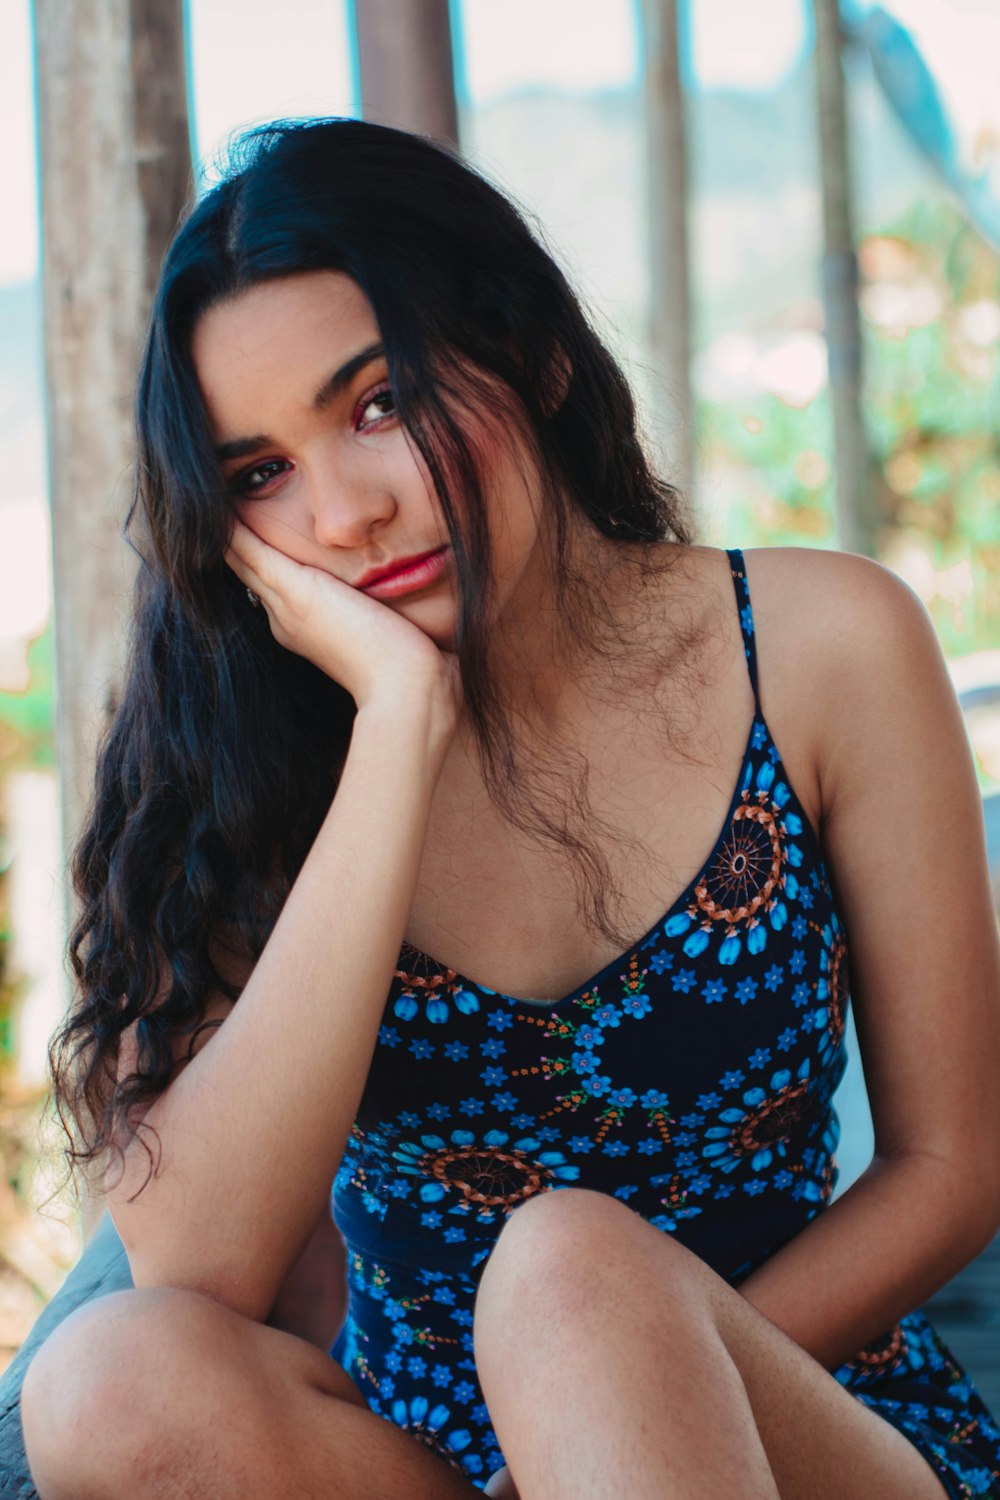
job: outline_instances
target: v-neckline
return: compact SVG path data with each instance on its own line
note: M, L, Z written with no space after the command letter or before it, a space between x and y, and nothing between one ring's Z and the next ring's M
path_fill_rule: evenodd
M763 730L766 742L770 733L755 707L737 779L722 826L708 855L698 870L668 909L631 946L570 992L557 1000L540 1000L517 996L486 986L441 962L433 956L409 943L405 943L405 949L432 967L454 975L453 983L460 980L459 988L464 986L515 1004L529 1006L539 1012L553 1012L570 1003L601 984L616 970L650 942L658 930L682 907L689 904L691 894L709 870L732 825L733 817L742 795L758 728Z

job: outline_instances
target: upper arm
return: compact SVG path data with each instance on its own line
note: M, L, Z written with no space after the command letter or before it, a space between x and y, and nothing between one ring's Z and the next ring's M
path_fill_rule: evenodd
M963 720L930 619L918 597L892 573L867 559L838 553L801 554L797 561L805 627L809 681L803 684L804 711L812 726L822 809L821 843L847 934L852 999L879 1155L921 1152L947 1161L988 1211L1000 1190L1000 945L988 870L981 799Z
M220 992L213 992L206 1001L202 1024L193 1034L176 1034L169 1039L173 1060L170 1079L170 1085L208 1042L231 1011L234 1002ZM120 1037L117 1071L118 1083L122 1082L128 1075L137 1072L139 1063L137 1029L139 1022L135 1021L125 1030ZM154 1101L150 1100L132 1110L132 1120L140 1119Z

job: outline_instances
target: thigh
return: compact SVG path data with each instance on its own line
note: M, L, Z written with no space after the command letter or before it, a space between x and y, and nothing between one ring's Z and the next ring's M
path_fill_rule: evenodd
M512 1216L496 1249L507 1251L490 1286L490 1297L510 1295L506 1306L512 1318L533 1318L528 1304L535 1295L548 1312L544 1319L534 1316L532 1336L559 1338L559 1320L579 1320L582 1309L597 1307L607 1296L637 1298L645 1338L669 1338L670 1306L702 1305L739 1371L781 1500L923 1500L942 1500L948 1493L928 1461L903 1434L844 1388L829 1371L754 1307L695 1254L611 1196L582 1189L561 1189L527 1201ZM663 1357L675 1362L679 1351L666 1346Z
M468 1500L478 1493L468 1478L395 1425L370 1410L359 1389L336 1361L305 1340L246 1318L201 1293L166 1287L123 1290L99 1297L79 1308L54 1330L28 1366L22 1392L22 1420L29 1463L43 1500L88 1500L113 1496L230 1500L312 1500L344 1493L361 1500Z
M872 1500L944 1500L948 1492L926 1457L899 1430L843 1387L830 1372L723 1280L699 1261L708 1275L706 1293L715 1307L715 1323L740 1373L760 1436L782 1500Z

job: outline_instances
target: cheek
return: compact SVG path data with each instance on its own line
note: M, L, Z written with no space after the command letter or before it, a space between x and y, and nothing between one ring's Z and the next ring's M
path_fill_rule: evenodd
M261 540L297 561L305 561L308 548L308 541L303 529L301 521L297 522L294 513L286 504L262 499L257 501L237 503L235 509L240 520Z
M520 572L537 547L540 535L539 520L533 498L526 486L525 478L519 472L508 470L504 476L504 483L493 499L492 510L493 531L496 541L498 559L509 571Z
M381 464L379 480L392 491L406 511L412 513L428 509L438 518L443 519L444 511L430 471L423 456L413 441L403 429L397 429L385 439L379 453Z
M535 464L527 451L527 444L509 429L501 429L492 422L483 424L475 436L475 455L480 474L486 477L487 502L490 515L491 533L495 539L498 554L517 567L535 547L539 537L540 517L539 480Z

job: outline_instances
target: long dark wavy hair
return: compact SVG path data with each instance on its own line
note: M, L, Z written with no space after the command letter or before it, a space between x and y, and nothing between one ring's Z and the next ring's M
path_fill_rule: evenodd
M170 1083L176 1038L199 1032L210 992L240 993L217 969L217 945L256 961L334 797L356 710L350 695L311 663L279 645L224 558L234 502L222 478L191 356L192 328L210 306L268 280L320 269L347 273L368 298L381 333L398 415L428 467L451 534L459 591L457 650L469 717L489 794L508 821L569 855L588 923L625 948L631 939L614 924L607 863L588 831L600 825L586 804L586 760L561 742L520 753L490 656L491 572L481 467L460 416L502 392L537 460L560 594L559 628L586 658L616 657L616 690L639 672L640 644L610 606L615 566L634 570L637 588L677 550L651 544L691 541L680 496L647 463L628 385L551 255L509 199L450 152L414 135L353 120L328 119L261 126L236 142L225 176L189 211L167 253L151 315L136 395L136 486L122 534L139 558L122 697L100 745L93 798L70 865L79 911L68 944L77 993L50 1045L50 1063L70 1176L138 1135L131 1116ZM136 1070L117 1080L120 1037L136 1021ZM603 548L613 567L580 564Z

